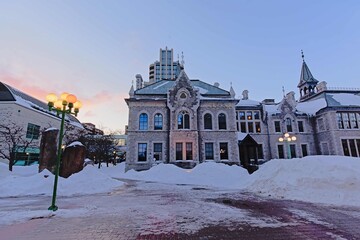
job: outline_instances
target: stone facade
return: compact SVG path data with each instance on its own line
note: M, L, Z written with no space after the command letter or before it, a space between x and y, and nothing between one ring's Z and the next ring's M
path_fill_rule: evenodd
M222 161L239 164L239 160L235 122L231 120L235 118L235 106L238 101L230 93L217 87L205 84L202 82L190 80L183 71L175 81L163 81L130 93L130 98L126 99L129 109L129 115L126 169L133 169L140 170L149 169L158 158L161 162L177 164L188 168L207 159L218 162ZM204 128L204 114L211 114L211 127ZM206 142L210 152L206 158L205 149ZM156 122L156 117L161 115L161 124ZM157 143L161 147L160 151L154 148ZM196 84L202 84L202 87L197 87ZM215 90L220 93L211 94ZM203 93L199 91L206 91L210 94ZM162 88L165 84L170 86ZM160 87L163 91L157 91ZM146 157L141 156L145 153ZM219 115L221 119L219 124Z
M172 163L183 166L187 164L192 166L205 161L223 162L241 164L246 167L276 158L289 158L302 157L310 155L340 155L360 157L360 90L332 90L326 87L326 82L320 82L314 78L304 60L303 62L298 89L300 97L296 101L294 92L290 92L278 103L270 99L259 101L250 100L247 90L243 91L243 98L239 100L234 98L235 94L231 88L229 92L223 90L219 92L219 84L212 86L198 80L190 80L183 71L175 81L163 81L135 90L131 89L130 96L126 101L129 108L128 150L126 162L126 169L134 169L138 170L149 169L154 163L155 143L161 144L161 162ZM189 126L179 128L179 117L183 112L189 120ZM146 144L146 158L139 161L139 144ZM147 129L139 130L141 114L146 114ZM162 115L162 129L155 129L155 120L157 113ZM226 117L226 128L219 121L221 115ZM191 148L191 159L187 159L186 145ZM211 127L205 124L205 118L211 119ZM289 134L293 139L288 142L284 134Z

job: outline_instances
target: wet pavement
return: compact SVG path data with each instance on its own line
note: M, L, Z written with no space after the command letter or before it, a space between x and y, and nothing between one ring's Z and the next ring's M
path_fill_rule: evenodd
M360 208L331 206L286 200L275 200L237 191L186 185L172 185L143 182L128 181L127 185L109 194L102 194L67 197L59 197L57 202L60 210L54 213L44 210L51 201L50 197L36 196L17 198L4 198L0 199L0 230L0 239L4 240L75 239L301 239L360 239ZM29 216L27 218L17 219L19 215ZM14 218L14 221L5 221L5 218Z

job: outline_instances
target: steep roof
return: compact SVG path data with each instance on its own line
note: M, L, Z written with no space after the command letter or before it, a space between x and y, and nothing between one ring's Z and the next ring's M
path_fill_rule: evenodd
M315 79L312 74L305 61L304 60L302 65L300 79L298 86L299 87L306 83L317 84L318 82L319 81Z
M161 80L145 87L137 90L135 91L135 95L165 95L167 94L169 89L173 88L175 84L175 80ZM203 96L225 96L229 97L230 96L230 92L209 84L202 81L193 79L194 80L190 80L190 83L193 88L198 89L200 94Z

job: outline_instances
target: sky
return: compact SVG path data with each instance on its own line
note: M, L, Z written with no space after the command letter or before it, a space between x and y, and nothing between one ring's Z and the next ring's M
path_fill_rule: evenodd
M142 0L125 1L119 0L79 0L75 1L65 0L1 0L0 5L0 80L39 99L45 100L46 95L51 92L58 93L67 92L75 94L83 104L78 117L81 122L90 122L107 131L123 131L128 122L128 109L124 99L129 97L129 91L136 74L141 74L148 81L148 65L159 59L159 49L167 47L174 50L175 58L183 52L186 72L190 79L198 79L210 83L219 82L222 89L229 90L231 85L240 99L243 90L248 90L250 99L261 101L267 98L272 98L279 102L283 96L283 86L286 92L294 91L299 98L297 86L299 80L302 61L300 50L304 51L305 59L314 77L320 81L325 81L332 87L359 88L360 67L360 2L355 0L292 1L228 0L221 1L211 0L184 1L161 0L152 1Z

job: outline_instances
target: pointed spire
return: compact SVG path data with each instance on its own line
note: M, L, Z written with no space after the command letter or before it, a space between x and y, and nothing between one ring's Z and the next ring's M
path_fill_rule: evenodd
M307 83L317 84L318 82L318 80L314 78L304 59L304 57L303 50L301 50L302 57L303 61L302 66L300 78L300 83L299 81L298 87L299 87L304 84Z
M230 95L233 99L234 98L236 94L232 86L232 82L231 84L230 91Z
M301 51L303 62L305 62L304 58L304 54L302 49Z

